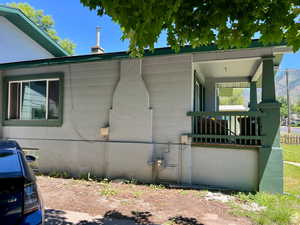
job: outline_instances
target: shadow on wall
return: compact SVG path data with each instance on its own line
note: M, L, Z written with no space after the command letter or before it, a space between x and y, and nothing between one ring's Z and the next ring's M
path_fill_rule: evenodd
M139 212L135 211L131 212L132 216L123 215L123 214L115 210L110 211L106 212L103 218L92 218L89 220L80 220L80 216L74 214L68 215L69 213L62 210L48 209L45 212L45 225L159 225L153 223L148 219L153 215L149 212ZM179 216L169 218L169 222L173 224L182 225L205 225L200 223L194 218L190 218ZM78 221L76 222L70 222L72 221Z

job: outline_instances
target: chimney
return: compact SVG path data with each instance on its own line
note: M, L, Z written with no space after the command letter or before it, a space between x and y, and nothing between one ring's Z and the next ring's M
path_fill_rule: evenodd
M100 27L96 27L96 46L95 46L91 48L91 52L96 54L100 54L104 53L104 49L102 47L101 49L100 42Z

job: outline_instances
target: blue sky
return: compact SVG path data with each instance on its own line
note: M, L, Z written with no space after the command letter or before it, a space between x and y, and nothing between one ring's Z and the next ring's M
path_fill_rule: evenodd
M37 9L43 9L46 14L52 15L56 23L55 26L59 36L63 38L68 38L77 44L76 54L86 54L90 52L90 47L95 45L95 26L101 26L101 46L104 48L105 52L111 52L127 50L128 46L128 41L122 41L120 40L122 33L119 26L113 22L108 16L101 17L97 16L95 12L83 7L79 0L27 0L20 1L16 0L14 1L0 0L0 4L5 4L11 2L27 2ZM281 69L289 68L300 69L300 50L295 54L287 54L285 55L281 64ZM166 35L162 34L158 42L154 47L166 47Z

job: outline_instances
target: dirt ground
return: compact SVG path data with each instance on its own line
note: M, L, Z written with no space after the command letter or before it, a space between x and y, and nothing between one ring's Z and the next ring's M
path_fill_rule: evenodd
M252 223L246 218L240 217L236 217L230 214L230 207L223 203L215 201L209 201L204 198L206 192L194 190L168 189L161 186L151 185L144 185L126 184L119 182L112 182L110 183L68 179L54 178L43 176L37 176L38 182L44 201L45 207L57 211L62 210L86 213L92 216L101 216L102 218L127 219L139 224L164 224L169 225L173 224L192 225L249 225Z

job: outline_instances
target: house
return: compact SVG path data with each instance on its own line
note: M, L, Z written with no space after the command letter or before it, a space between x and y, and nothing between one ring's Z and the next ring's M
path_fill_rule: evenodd
M66 56L69 54L63 49L35 24L23 14L20 10L6 6L0 5L0 28L1 32L0 39L0 63L4 63L16 61L32 60L37 59L59 57Z
M279 132L280 106L275 97L274 70L279 64L284 53L291 51L284 44L264 46L255 40L248 48L240 49L219 50L215 45L196 48L184 47L176 54L169 48L159 48L152 52L146 52L143 58L132 58L125 52L106 53L27 60L0 64L2 90L0 94L2 116L0 130L2 138L15 139L24 147L40 149L40 168L41 172L58 171L67 171L77 176L89 173L102 177L135 179L145 182L172 183L188 185L204 185L208 187L228 188L237 190L279 192L283 192L283 172L282 153L278 138ZM250 111L218 111L218 98L216 89L220 84L229 87L250 87ZM257 103L257 87L262 88L262 99Z

